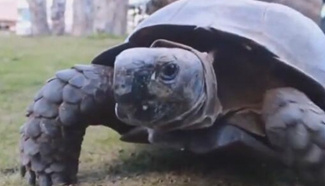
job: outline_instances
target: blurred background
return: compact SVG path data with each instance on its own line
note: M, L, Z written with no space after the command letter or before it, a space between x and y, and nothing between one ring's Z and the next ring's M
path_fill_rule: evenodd
M2 33L12 33L23 36L56 35L65 35L82 36L94 34L102 34L102 33L122 36L128 33L138 24L149 15L161 7L176 0L155 1L145 0L43 0L39 1L31 0L0 0L0 29Z
M0 0L0 29L2 33L12 33L24 36L51 35L65 35L82 36L96 34L111 34L121 36L128 34L137 25L144 19L160 8L177 0L43 0L39 1L31 0ZM324 17L325 10L323 7L322 17Z

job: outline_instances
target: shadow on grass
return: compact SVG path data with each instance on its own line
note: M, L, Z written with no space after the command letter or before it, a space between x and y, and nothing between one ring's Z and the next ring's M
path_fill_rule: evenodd
M282 185L294 185L295 179L288 169L275 162L248 156L243 156L234 152L225 152L211 153L204 155L197 155L187 152L175 151L168 149L163 149L147 146L145 148L141 147L134 151L121 151L119 157L113 161L96 166L94 169L83 171L80 175L80 181L89 183L96 181L107 180L112 181L122 179L126 177L131 179L141 176L147 177L146 176L153 173L157 175L161 175L170 173L182 176L186 175L193 176L204 181L200 182L200 186L209 186L213 183L218 183L221 179L223 184L219 185L232 185L230 183L234 181L246 185L258 185L269 186Z
M13 167L15 168L10 168L0 169L0 175L7 175L5 176L11 175L19 171L18 169L20 168L16 167Z

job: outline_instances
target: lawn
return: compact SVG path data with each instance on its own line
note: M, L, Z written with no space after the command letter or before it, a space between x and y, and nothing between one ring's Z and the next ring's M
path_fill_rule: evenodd
M180 186L253 186L287 186L286 172L278 167L274 168L269 165L259 161L255 162L250 159L230 159L215 155L202 157L178 152L141 145L128 144L120 142L116 133L105 127L92 127L87 130L82 152L79 176L80 185L87 186L95 185L102 186L151 186L156 185L167 186L171 185ZM79 63L87 64L99 52L122 41L122 38L74 38L70 37L30 38L21 38L13 36L0 36L0 186L16 186L25 185L25 181L20 178L18 172L18 150L19 128L24 122L25 109L37 90L44 84L45 80L49 78L58 70L68 68L74 64Z

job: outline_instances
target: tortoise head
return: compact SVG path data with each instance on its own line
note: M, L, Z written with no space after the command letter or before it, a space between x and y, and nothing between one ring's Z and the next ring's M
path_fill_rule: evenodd
M199 57L189 50L178 48L163 48L165 47L155 48L150 48L136 48L125 50L116 57L113 82L114 86L114 94L116 101L116 107L115 111L118 118L128 124L138 126L144 126L156 129L166 129L168 130L182 127L184 125L191 125L192 123L178 122L192 116L203 109L205 101L207 100L204 71L204 67Z

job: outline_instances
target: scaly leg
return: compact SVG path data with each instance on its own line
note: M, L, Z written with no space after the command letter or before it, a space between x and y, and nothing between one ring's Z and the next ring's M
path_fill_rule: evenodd
M285 163L295 169L308 186L325 186L325 124L325 113L304 94L296 89L290 88L280 88L271 90L266 93L262 111L262 116L266 126L266 134L271 144L281 156Z
M20 152L21 162L21 173L23 177L27 171L29 174L29 184L32 185L49 186L59 184L72 184L77 182L76 176L78 171L79 157L84 134L88 125L104 125L109 127L121 134L128 132L132 128L120 122L115 116L114 109L115 104L112 93L112 80L113 70L112 68L99 65L77 65L72 68L57 72L55 77L47 81L46 85L34 96L34 101L29 107L27 111L28 120L21 128Z

